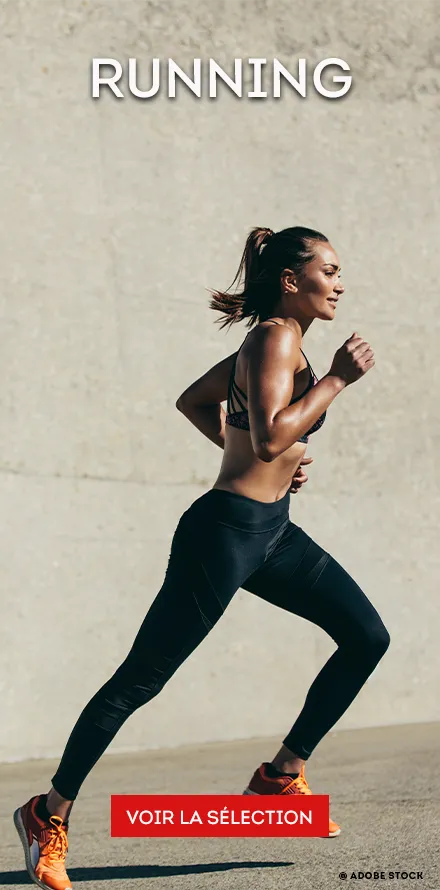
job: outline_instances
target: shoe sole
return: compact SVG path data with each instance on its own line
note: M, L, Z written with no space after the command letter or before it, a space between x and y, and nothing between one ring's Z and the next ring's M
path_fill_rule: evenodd
M341 830L339 827L337 830L333 832L329 832L329 834L322 837L335 837L340 835L341 834ZM257 792L252 792L248 786L243 792L243 795L248 795L259 796Z
M29 876L34 883L44 890L54 890L40 880L35 873L30 856L30 849L26 832L21 815L21 808L18 808L13 815L14 824L20 838L24 850L26 869ZM66 886L65 890L71 890L71 887Z

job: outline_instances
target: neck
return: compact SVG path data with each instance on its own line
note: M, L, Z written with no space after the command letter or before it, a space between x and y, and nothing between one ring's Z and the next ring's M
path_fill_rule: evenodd
M286 308L279 304L275 308L273 312L274 317L285 319L286 326L288 326L302 337L304 336L314 319L309 317L302 317L301 315L293 316L287 313Z

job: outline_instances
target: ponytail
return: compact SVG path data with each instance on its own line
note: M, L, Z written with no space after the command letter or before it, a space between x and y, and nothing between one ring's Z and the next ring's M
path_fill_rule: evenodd
M288 268L297 274L301 273L305 265L314 258L313 242L328 242L327 236L315 230L299 226L288 228L275 233L269 228L256 227L248 235L236 276L225 292L210 290L211 296L210 307L223 315L218 321L221 328L248 318L247 327L270 317L280 297L280 276L283 269ZM234 285L241 289L230 294Z
M262 268L261 257L270 238L274 237L274 232L269 228L256 227L248 235L237 272L231 284L224 292L218 291L211 291L212 297L209 307L222 313L222 318L218 319L221 328L231 325L244 319L250 317L249 327L256 321L259 313L255 311L256 307L251 307L250 299L251 295L256 296L256 291L260 290L266 277ZM229 293L235 284L243 289L239 292Z

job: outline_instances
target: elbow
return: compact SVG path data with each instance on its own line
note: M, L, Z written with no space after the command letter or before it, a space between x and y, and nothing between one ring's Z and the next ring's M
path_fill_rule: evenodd
M195 399L190 396L183 393L177 400L175 404L177 410L187 417L191 416L202 407Z
M266 463L272 462L278 455L278 453L275 448L274 443L267 441L259 442L254 449L256 456L262 461Z
M188 409L188 401L184 393L180 395L175 404L175 406L177 410L184 414L185 414Z
M264 423L260 425L260 429L254 429L253 436L251 432L254 452L259 459L265 463L271 463L280 453L277 445L275 431L272 427L272 424Z
M176 401L175 406L179 412L183 414L186 418L188 415L188 405L184 399L183 401L181 397Z

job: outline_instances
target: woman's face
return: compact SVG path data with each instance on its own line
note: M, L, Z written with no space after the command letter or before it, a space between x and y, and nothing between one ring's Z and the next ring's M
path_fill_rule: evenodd
M292 306L293 314L299 313L308 318L319 318L323 320L333 320L336 310L338 300L344 291L340 278L341 269L337 255L331 245L325 242L314 242L312 246L314 259L305 265L300 275L291 275L283 278L284 298Z

